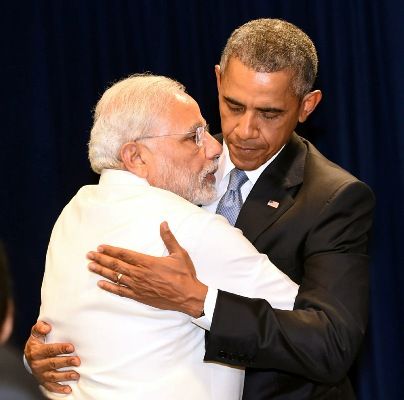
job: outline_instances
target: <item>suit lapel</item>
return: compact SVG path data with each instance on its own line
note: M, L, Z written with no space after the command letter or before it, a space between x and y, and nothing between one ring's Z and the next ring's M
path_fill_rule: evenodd
M276 221L295 203L294 198L303 180L304 165L307 152L307 148L298 136L294 133L288 143L275 160L266 168L257 181L247 198L241 210L235 226L241 229L246 237L253 243L259 235ZM272 206L267 203L273 201Z

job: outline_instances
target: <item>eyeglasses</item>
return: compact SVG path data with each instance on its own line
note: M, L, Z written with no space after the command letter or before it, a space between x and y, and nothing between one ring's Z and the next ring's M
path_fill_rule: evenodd
M186 139L193 140L198 147L202 147L204 138L206 132L209 132L209 125L207 124L207 125L198 127L193 131L188 132L180 134L171 134L156 136L144 136L138 139L138 140L147 139L159 138L163 137L176 136L186 136Z

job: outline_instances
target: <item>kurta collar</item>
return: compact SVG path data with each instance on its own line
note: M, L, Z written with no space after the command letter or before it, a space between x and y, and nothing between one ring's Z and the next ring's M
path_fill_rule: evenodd
M110 184L118 185L128 185L146 186L150 186L147 180L139 177L130 172L125 170L111 169L103 169L100 176L99 185L112 185Z

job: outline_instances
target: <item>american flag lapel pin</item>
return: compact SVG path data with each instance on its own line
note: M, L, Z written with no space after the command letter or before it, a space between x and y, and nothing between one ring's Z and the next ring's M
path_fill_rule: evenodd
M273 200L269 200L267 204L269 206L274 208L278 208L279 206L279 202Z

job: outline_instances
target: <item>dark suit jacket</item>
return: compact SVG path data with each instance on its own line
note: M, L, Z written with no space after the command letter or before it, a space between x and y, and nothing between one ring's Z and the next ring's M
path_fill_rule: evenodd
M337 399L346 400L355 398L346 373L355 358L366 328L368 308L368 263L367 246L374 204L373 194L367 186L320 154L311 143L293 133L291 140L261 175L244 203L236 224L261 253L266 253L275 264L300 285L293 311L274 310L265 300L246 298L219 290L211 328L207 341L205 360L247 367L243 399L248 400L273 399ZM267 206L269 199L278 202L279 208Z

